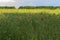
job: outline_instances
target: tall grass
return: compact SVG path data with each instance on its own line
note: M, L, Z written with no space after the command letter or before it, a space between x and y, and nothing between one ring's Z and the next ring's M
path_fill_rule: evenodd
M60 14L58 15L53 14L53 15L45 13L46 14L42 13L37 13L33 14L23 13L24 14L20 13L13 13L15 14L11 13L3 13L3 15L0 14L0 40L60 40Z

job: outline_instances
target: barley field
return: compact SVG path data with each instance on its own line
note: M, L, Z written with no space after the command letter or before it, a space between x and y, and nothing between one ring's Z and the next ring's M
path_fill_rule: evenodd
M60 40L60 9L52 9L54 10L50 9L0 9L0 40Z

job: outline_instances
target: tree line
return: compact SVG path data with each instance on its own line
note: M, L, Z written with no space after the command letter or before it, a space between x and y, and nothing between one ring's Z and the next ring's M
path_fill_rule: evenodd
M40 9L44 8L49 9L55 9L60 8L60 6L21 6L17 9ZM2 9L15 9L15 7L10 7L4 6L6 7L0 7Z

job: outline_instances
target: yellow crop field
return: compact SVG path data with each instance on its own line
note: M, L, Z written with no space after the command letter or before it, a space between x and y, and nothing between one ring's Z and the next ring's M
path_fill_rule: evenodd
M53 14L56 13L54 14L59 14L60 13L60 9L52 9L54 10L48 9L0 9L0 13L28 13L32 14L37 13L44 13Z

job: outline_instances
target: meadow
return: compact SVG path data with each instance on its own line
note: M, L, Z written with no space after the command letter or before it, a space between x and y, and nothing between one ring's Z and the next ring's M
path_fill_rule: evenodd
M0 40L60 40L60 9L59 8L57 9L46 9L42 8L44 9L0 9Z

